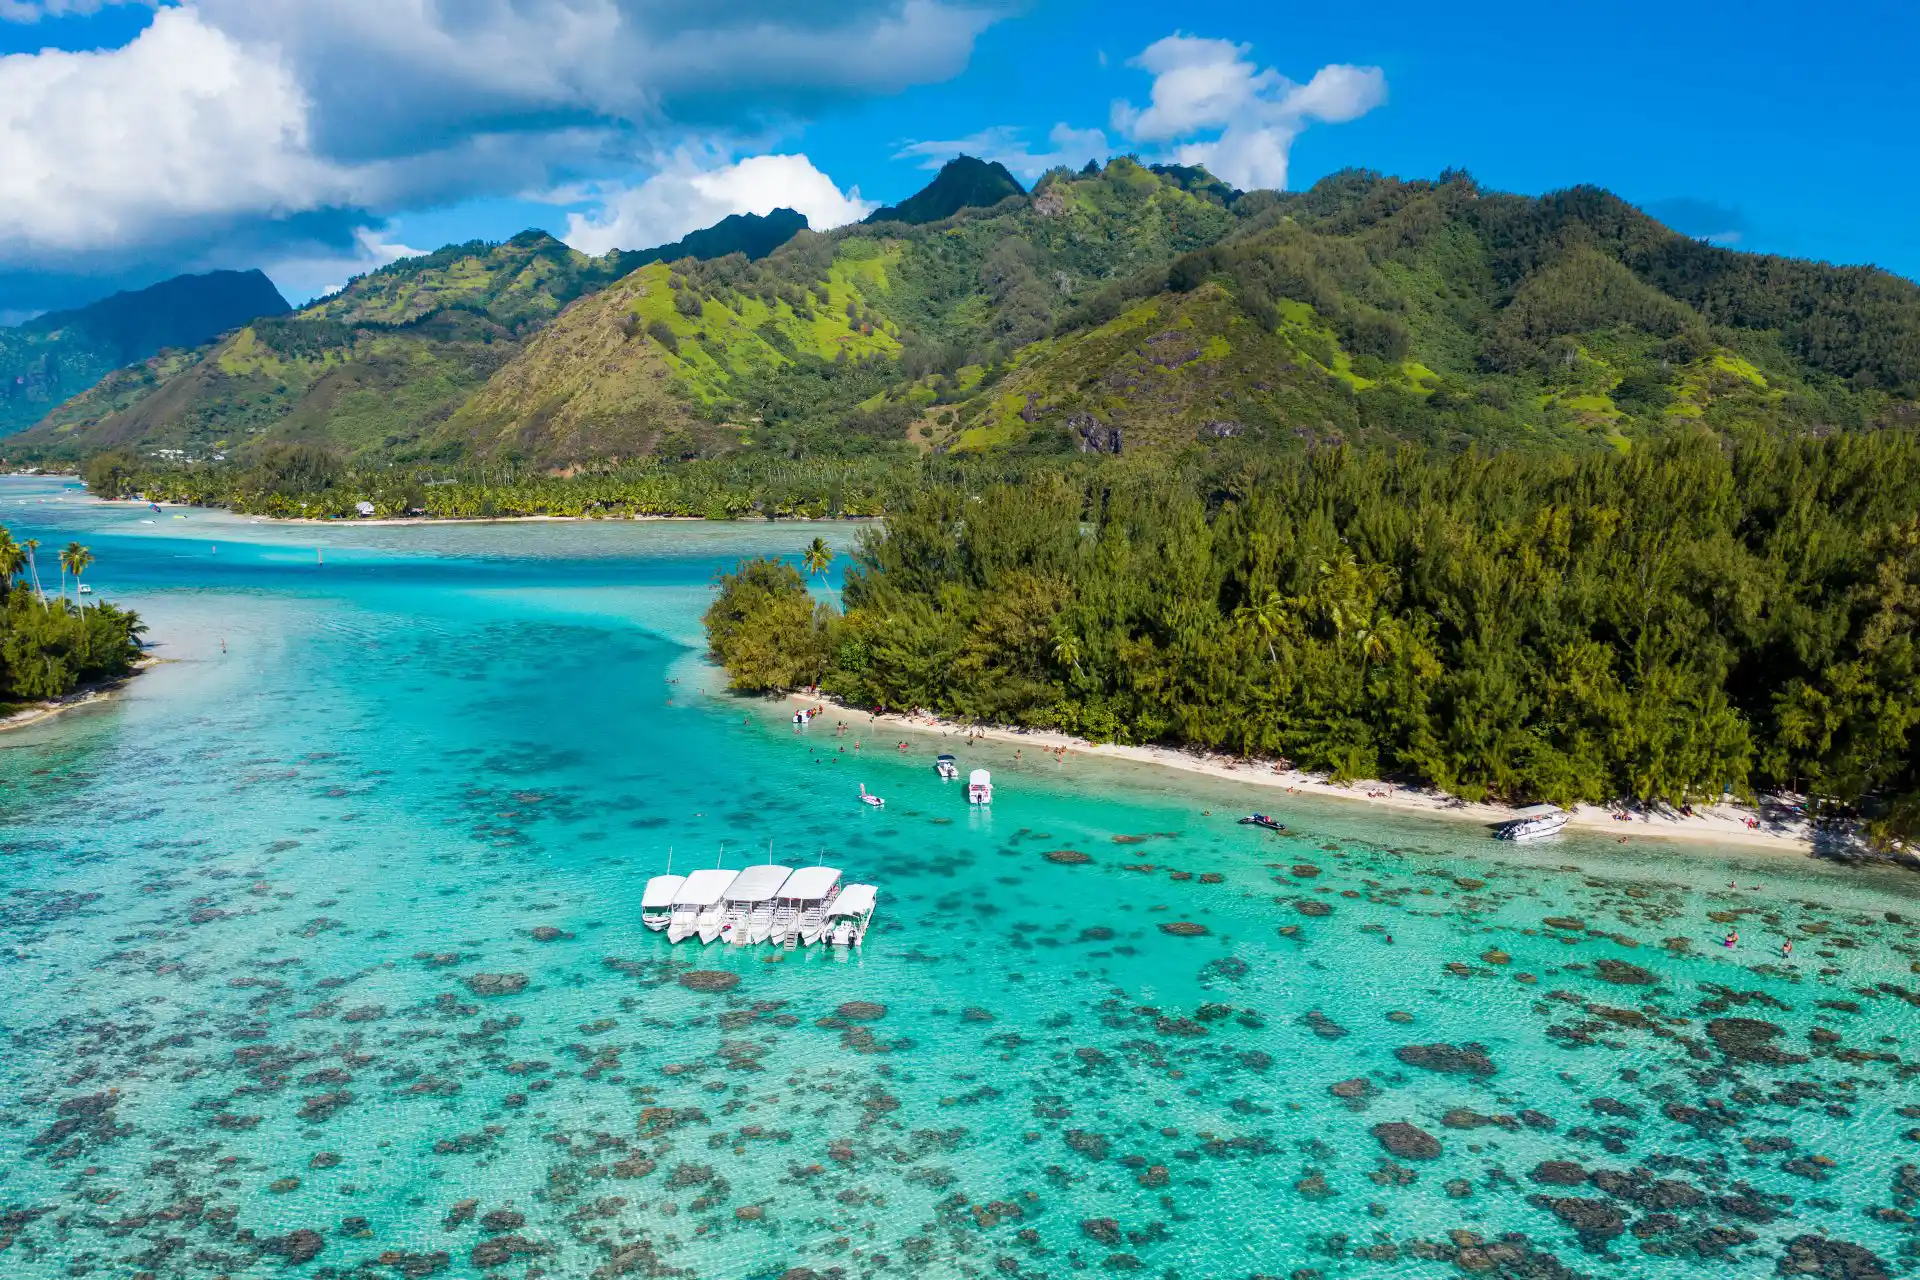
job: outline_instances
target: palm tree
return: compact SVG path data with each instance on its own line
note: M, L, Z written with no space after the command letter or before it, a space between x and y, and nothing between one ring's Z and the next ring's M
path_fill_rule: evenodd
M25 566L25 550L14 541L7 530L0 526L0 598L4 597L6 590L11 587L13 580Z
M27 559L34 589L41 603L45 603L44 592L37 574L37 559L36 555L39 544L39 539L29 538L23 544L27 553Z
M810 577L818 577L831 593L831 586L825 582L825 574L835 557L834 553L821 537L816 536L802 552L802 563Z
M1233 617L1238 626L1255 631L1265 640L1270 662L1278 660L1273 642L1285 627L1287 620L1287 603L1277 589L1270 589L1263 600L1242 604L1235 609Z
M62 569L62 596L64 600L65 582L65 575L70 572L74 578L77 596L82 575L94 560L89 549L76 541L71 541L59 556ZM84 600L80 606L84 611Z
M1054 639L1052 651L1055 660L1065 666L1070 666L1076 675L1085 676L1080 664L1082 653L1079 639L1070 631L1061 631Z

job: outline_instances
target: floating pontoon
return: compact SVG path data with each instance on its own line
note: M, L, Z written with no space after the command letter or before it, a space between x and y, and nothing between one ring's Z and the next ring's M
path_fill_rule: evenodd
M956 779L959 775L958 763L954 755L944 753L937 756L935 766L937 774L944 780Z
M979 805L990 804L992 799L992 788L990 772L985 769L974 769L969 776L968 797L969 803Z
M1554 805L1542 804L1519 810L1509 820L1498 826L1494 833L1496 839L1520 842L1541 839L1559 834L1570 820L1570 814Z
M867 884L854 884L844 887L827 909L823 941L832 946L860 946L871 921L876 902L876 888Z
M740 873L718 868L697 870L689 875L673 898L668 933L669 942L677 942L701 932L711 916L713 933L717 937L723 894ZM703 937L702 941L712 941L711 937Z
M803 942L815 942L824 928L826 911L839 892L841 873L838 868L815 866L795 870L776 895L773 922L767 941L791 949Z
M665 874L652 877L648 882L643 896L642 909L642 920L646 927L655 931L666 929L671 922L675 899L688 877L675 874Z
M793 872L793 868L775 864L761 864L744 869L727 889L724 896L724 911L717 929L717 936L732 944L743 945L765 941L772 929L776 895Z

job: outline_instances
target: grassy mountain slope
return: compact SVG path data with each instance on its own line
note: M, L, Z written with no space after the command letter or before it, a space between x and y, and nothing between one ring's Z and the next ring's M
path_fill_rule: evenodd
M945 163L929 185L897 205L879 208L865 220L870 224L893 222L915 225L941 221L966 208L990 208L1009 198L1026 194L1026 190L1000 162L986 162L971 156L961 155Z
M70 456L112 445L209 455L264 440L308 440L371 462L496 458L562 468L641 457L758 449L790 458L929 449L982 453L1302 447L1341 440L1408 439L1450 446L1622 449L1677 429L1774 427L1820 433L1920 419L1920 287L1885 273L1742 254L1684 239L1606 193L1583 188L1538 199L1484 192L1463 174L1416 182L1343 172L1302 193L1235 192L1201 170L1115 159L1100 169L1045 174L1030 194L921 224L895 220L794 236L767 255L635 264L645 254L588 259L535 232L501 246L461 245L380 271L297 315L253 325L208 350L123 371L57 411L18 444Z
M0 329L0 436L29 427L59 403L93 385L110 372L166 349L196 347L253 318L287 313L289 306L264 274L254 269L179 276L142 290L118 293L82 308L39 316L16 328Z

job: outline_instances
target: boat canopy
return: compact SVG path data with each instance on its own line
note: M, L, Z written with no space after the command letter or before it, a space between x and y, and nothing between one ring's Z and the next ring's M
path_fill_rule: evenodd
M688 877L672 874L664 874L652 877L647 883L642 904L642 909L661 909L671 906Z
M969 774L969 784L977 786L990 784L990 771L983 769L975 769Z
M756 903L772 899L792 874L793 868L775 864L764 864L750 867L740 872L738 878L726 889L725 898L729 903Z
M841 876L840 868L816 866L795 870L778 891L778 898L808 902L816 902L825 898L839 881Z
M1560 807L1550 804L1538 804L1514 811L1510 816L1509 821L1524 821L1559 815L1565 813Z
M673 905L707 907L719 903L728 888L740 874L736 871L721 869L700 869L690 874L673 899Z
M876 887L868 884L853 884L845 887L834 901L829 911L829 916L864 916L875 907Z
M937 761L942 762L955 762L956 758L952 753L940 753L937 757Z

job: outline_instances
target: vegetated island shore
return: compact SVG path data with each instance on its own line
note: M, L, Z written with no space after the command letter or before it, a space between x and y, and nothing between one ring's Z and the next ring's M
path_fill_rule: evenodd
M1505 804L1467 801L1436 790L1374 780L1339 783L1324 775L1284 767L1280 762L1202 753L1170 747L1096 743L1057 731L963 724L932 716L874 712L848 706L824 694L793 693L778 705L789 707L824 705L847 717L865 716L870 724L938 738L980 739L1019 746L1134 762L1292 794L1302 794L1375 805L1386 809L1490 825L1511 820L1519 809ZM1878 854L1840 832L1816 831L1789 797L1774 797L1755 805L1736 803L1694 806L1691 816L1663 807L1645 807L1624 802L1611 806L1582 804L1571 809L1570 827L1622 837L1716 844L1783 855L1806 856L1819 852L1920 866L1920 861L1907 856Z
M147 657L140 660L128 674L92 684L56 698L16 706L0 716L0 733L23 728L38 724L73 710L107 701L122 692L135 676L167 659Z

